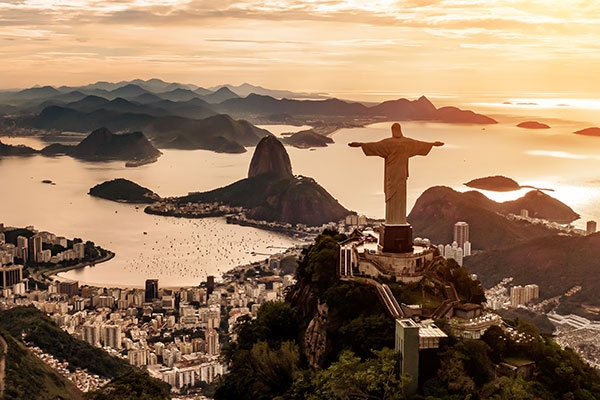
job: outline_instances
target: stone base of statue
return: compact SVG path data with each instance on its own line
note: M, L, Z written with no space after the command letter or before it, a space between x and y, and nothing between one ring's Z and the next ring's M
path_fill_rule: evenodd
M379 231L379 241L378 248L380 252L389 253L413 253L413 248L412 227L410 224L394 225L390 225L382 224Z

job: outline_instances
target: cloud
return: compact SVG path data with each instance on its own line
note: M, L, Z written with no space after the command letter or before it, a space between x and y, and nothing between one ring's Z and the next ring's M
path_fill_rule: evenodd
M458 77L466 71L502 71L506 64L512 64L511 73L525 68L524 63L547 65L549 69L564 65L566 59L574 65L600 65L600 8L586 1L531 0L526 2L514 0L324 0L103 0L0 0L0 53L12 60L29 60L37 54L55 58L51 64L55 70L65 56L73 69L83 68L74 61L113 63L115 71L121 63L128 66L137 60L141 68L146 63L174 66L178 62L204 72L213 65L235 69L237 64L241 75L244 68L253 73L261 69L278 70L281 77L298 72L301 67L307 68L306 75L329 71L336 76L320 78L319 82L338 81L344 76L350 81L359 81L365 85L371 80L393 82L400 87L404 81L414 85L432 81L430 77L415 80L415 75L433 73L446 83L460 84ZM20 66L5 65L2 73L25 73ZM387 89L383 83L375 89ZM70 59L66 54L78 55Z
M577 160L600 160L600 156L596 156L580 154L571 153L562 151L536 150L526 151L525 155L526 154L536 156L540 156L557 158Z

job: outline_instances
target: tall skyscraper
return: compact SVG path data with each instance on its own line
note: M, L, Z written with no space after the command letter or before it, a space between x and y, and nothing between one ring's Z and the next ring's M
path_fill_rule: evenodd
M218 334L215 329L208 329L205 333L205 338L207 350L207 354L210 355L218 355L219 353L219 338Z
M454 241L457 242L458 247L462 249L463 247L465 242L469 241L469 227L468 223L460 221L461 222L457 222L454 226Z
M18 236L17 239L17 257L21 259L25 265L27 263L29 254L28 249L28 241L27 237L23 236Z
M207 293L207 300L212 293L213 293L215 286L215 277L211 275L209 276L207 276L207 281L206 285Z
M110 347L114 349L122 349L121 327L118 325L103 325L102 330L102 334L105 346Z
M29 240L29 260L33 260L34 262L38 262L38 255L42 250L42 236L38 234L34 234Z
M153 300L158 298L158 279L147 279L145 282L145 302L152 302Z
M0 287L7 288L16 284L23 280L23 275L22 271L23 269L23 265L12 265L8 266L0 266Z

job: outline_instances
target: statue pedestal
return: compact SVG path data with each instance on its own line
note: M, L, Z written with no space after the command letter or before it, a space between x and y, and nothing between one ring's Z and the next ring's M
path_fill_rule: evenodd
M410 224L402 225L390 225L382 224L379 233L379 241L378 248L380 252L393 253L413 253L412 227Z

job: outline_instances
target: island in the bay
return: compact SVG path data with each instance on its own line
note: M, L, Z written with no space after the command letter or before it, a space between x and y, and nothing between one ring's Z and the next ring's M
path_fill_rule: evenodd
M128 203L138 203L143 204L152 203L161 199L160 196L149 189L141 186L129 180L121 178L118 178L113 180L101 183L91 188L88 194L92 196L99 197L104 199Z
M477 189L500 192L506 192L529 188L547 191L553 191L553 189L545 188L538 188L528 185L521 185L513 179L502 175L495 175L486 177L474 179L464 184L465 186Z
M23 145L8 145L0 142L0 156L28 155L41 154L45 156L52 156L65 155L88 161L106 161L115 160L126 161L126 166L137 166L154 162L163 154L151 144L142 132L115 134L105 128L99 128L92 132L76 145L72 145L57 143L50 144L39 151Z
M228 215L228 222L278 230L296 230L305 231L305 227L319 227L325 224L338 221L354 213L346 209L312 178L293 175L290 158L282 143L272 135L266 135L257 145L249 167L248 177L224 187L206 192L194 192L181 197L161 198L150 190L142 187L133 182L122 179L105 182L91 189L88 194L112 200L131 202L147 202L152 199L156 200L144 209L146 213L168 216L198 218Z

